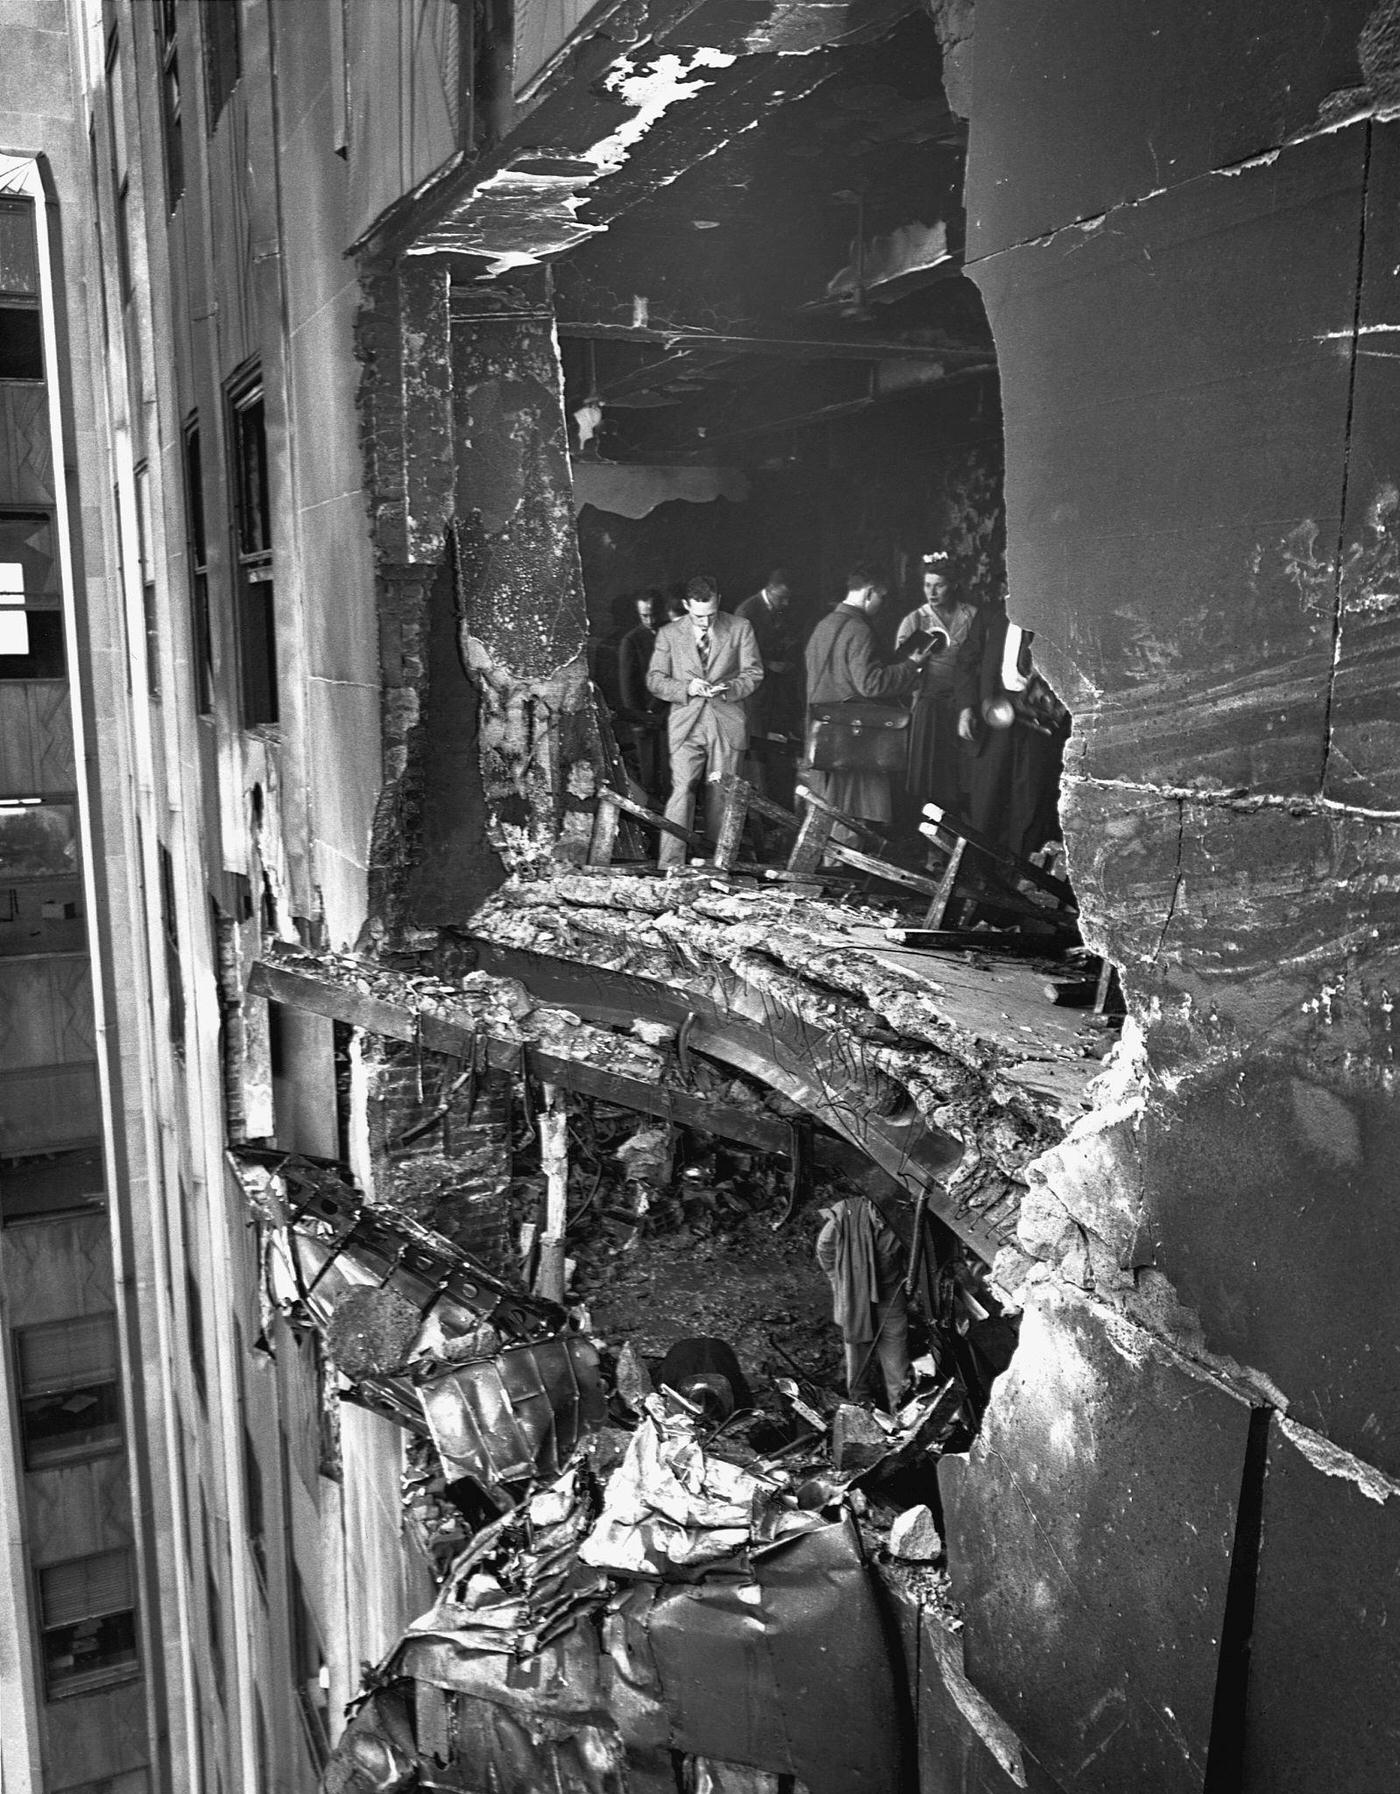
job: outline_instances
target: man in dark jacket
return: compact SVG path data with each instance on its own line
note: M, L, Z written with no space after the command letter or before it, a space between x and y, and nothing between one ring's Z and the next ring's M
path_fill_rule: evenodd
M764 667L764 681L747 702L750 738L743 772L756 791L788 808L792 805L795 758L791 744L800 734L803 722L802 648L791 610L791 581L785 568L774 568L760 590L737 607L736 615L751 624Z
M635 596L636 626L623 636L619 650L618 675L620 707L617 713L619 742L633 762L632 769L649 798L654 799L665 789L663 738L667 709L666 702L649 692L646 681L657 634L660 593L648 588Z
M871 620L883 602L887 586L876 570L861 565L848 574L846 599L818 623L807 645L805 658L809 720L813 706L862 700L891 703L911 692L921 677L922 659L886 664L881 660ZM893 817L890 772L853 769L818 770L805 766L802 773L811 791L844 814L868 821L889 822Z

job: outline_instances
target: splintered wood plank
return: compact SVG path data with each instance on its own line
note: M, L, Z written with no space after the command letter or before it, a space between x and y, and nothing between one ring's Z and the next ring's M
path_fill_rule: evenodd
M690 845L697 847L704 845L704 837L683 828L661 815L653 812L629 797L607 788L598 791L598 799L601 805L611 806L663 833L671 835Z

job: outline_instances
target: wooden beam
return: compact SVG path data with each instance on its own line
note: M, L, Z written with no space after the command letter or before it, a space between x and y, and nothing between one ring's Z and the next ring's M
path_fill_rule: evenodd
M939 830L962 838L971 846L997 863L1015 870L1018 875L1055 896L1066 911L1077 915L1077 906L1072 888L1067 881L1048 872L1034 862L1022 858L979 832L947 809L932 803L923 805L923 814L928 820L920 825L920 832L937 843Z

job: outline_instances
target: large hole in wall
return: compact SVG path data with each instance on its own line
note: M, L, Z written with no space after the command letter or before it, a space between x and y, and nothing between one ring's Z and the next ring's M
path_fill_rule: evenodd
M1017 1322L1001 1310L985 1260L886 1171L760 1080L700 1053L690 1053L689 1088L723 1132L681 1124L576 1091L561 1092L566 1193L563 1298L575 1324L602 1352L604 1385L613 1422L632 1426L649 1391L693 1410L701 1438L754 1463L766 1458L802 1467L829 1499L857 1479L861 1509L877 1529L920 1502L942 1523L935 1466L941 1451L966 1449L1016 1344ZM544 1089L500 1071L473 1077L458 1061L405 1044L382 1042L372 1048L370 1125L377 1203L420 1224L515 1289L541 1289L550 1222ZM848 1270L834 1231L841 1214L867 1228L881 1285L876 1335L854 1339L836 1316ZM488 1486L446 1480L424 1448L417 1468L419 1505L482 1524L501 1502ZM364 1313L347 1316L352 1353L365 1349ZM442 1540L444 1570L459 1541L446 1522L435 1535ZM332 1350L350 1364L343 1338Z
M999 382L991 333L977 288L961 274L965 122L947 107L934 26L922 15L906 18L880 41L827 53L800 92L770 103L757 124L704 153L555 266L555 283L593 682L610 713L635 795L660 809L671 785L662 706L644 690L649 633L680 614L686 582L709 574L730 612L781 583L786 594L774 657L789 670L768 675L744 775L789 810L805 764L803 646L820 619L845 596L848 570L864 563L877 571L888 593L874 621L880 654L895 660L935 571L948 651L924 672L906 776L897 777L889 837L899 859L924 865L923 805L934 801L1025 858L1058 838L1058 776L1068 718L1053 696L1032 684L1040 714L1015 693L1018 723L1007 727L1006 680L1026 680L1034 650L987 625L1007 603ZM639 151L633 179L646 183L649 151ZM982 912L991 925L1015 925L1013 914ZM976 741L958 739L964 709Z

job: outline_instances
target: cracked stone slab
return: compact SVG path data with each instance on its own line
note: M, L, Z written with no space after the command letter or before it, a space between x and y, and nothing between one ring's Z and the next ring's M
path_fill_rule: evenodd
M1400 651L1400 387L1400 222L1393 199L1400 181L1400 126L1371 125L1361 283L1352 341L1340 339L1338 351L1350 354L1353 377L1345 513L1339 546L1337 656L1322 790L1330 797L1360 806L1400 809L1400 708L1395 701L1395 663Z
M1400 1152L1400 1126L1385 1057L1388 1019L1383 964L1374 973L1324 983L1295 1052L1267 1062L1229 1063L1185 1086L1175 1100L1154 1106L1143 1124L1145 1209L1157 1264L1201 1322L1206 1347L1262 1371L1282 1392L1294 1417L1391 1474L1400 1475L1400 1347L1392 1328L1377 1321L1393 1310L1394 1267L1400 1245L1391 1168Z
M1312 1794L1321 1789L1381 1790L1393 1787L1400 1754L1400 1631L1393 1621L1400 1608L1400 1487L1308 1430L1277 1418L1271 1426L1264 1492L1262 1538L1251 1650L1242 1794Z
M1151 1787L1155 1794L1190 1794L1203 1788L1216 1670L1250 1416L1249 1403L1148 1334L1055 1284L1041 1284L1026 1305L1016 1356L998 1383L978 1441L967 1456L940 1462L950 1572L965 1615L965 1674L1069 1794L1121 1794L1126 1787Z
M1204 175L1130 208L1006 251L968 268L985 297L1008 401L1006 419L1008 568L1015 619L1037 629L1036 659L1073 710L1086 742L1079 770L1095 777L1180 787L1316 795L1333 661L1334 558L1343 498L1351 384L1349 358L1327 334L1354 319L1365 180L1365 133L1353 129L1297 145L1230 178Z
M1375 0L1341 0L1322 9L1311 0L1272 0L1266 31L1253 8L1173 8L1122 6L1117 0L1081 0L1072 8L1031 9L1003 0L978 0L976 11L976 75L968 190L969 258L984 256L1078 219L1089 218L1214 169L1233 167L1316 125L1325 99L1358 79L1358 44Z

